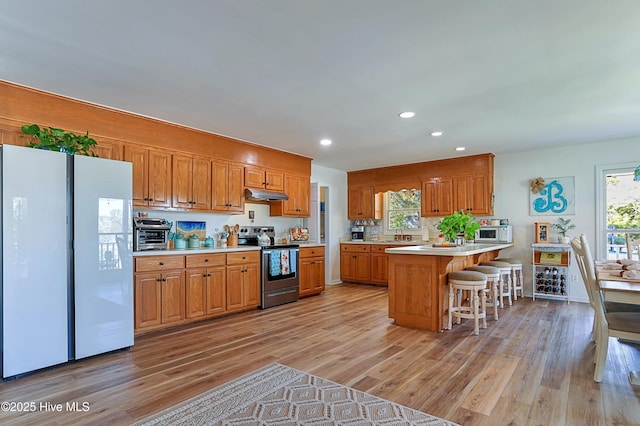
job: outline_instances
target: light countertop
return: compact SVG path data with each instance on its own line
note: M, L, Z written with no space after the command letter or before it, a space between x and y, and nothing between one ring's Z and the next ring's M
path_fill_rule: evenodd
M300 247L323 247L327 245L324 243L311 242L297 241L293 241L292 244L299 244Z
M467 256L491 251L505 249L513 246L513 243L505 243L503 244L467 244L462 246L452 247L440 247L434 248L431 244L423 245L414 245L406 247L389 248L385 250L385 253L392 254L432 255L435 256Z
M389 241L366 241L362 242L354 241L341 241L340 244L351 244L355 245L360 244L360 245L364 244L369 245L395 245L410 246L414 246L420 244L428 244L428 243L416 240L412 241L397 241L391 240Z
M203 254L220 253L243 251L248 251L261 250L261 247L257 246L238 246L240 247L222 248L212 248L208 247L165 250L151 250L139 252L133 252L133 257L155 256L178 255Z

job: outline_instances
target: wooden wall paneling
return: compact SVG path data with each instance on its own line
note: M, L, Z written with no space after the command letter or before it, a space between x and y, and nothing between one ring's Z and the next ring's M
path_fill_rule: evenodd
M19 131L21 125L35 123L44 126L52 126L79 133L87 132L95 139L108 139L121 141L127 143L135 143L168 150L187 152L198 155L224 159L235 162L303 174L311 175L311 158L293 154L235 139L198 130L156 119L130 113L6 82L0 81L0 97L3 101L3 108L0 108L0 128L13 128ZM188 147L183 144L184 140L189 140Z

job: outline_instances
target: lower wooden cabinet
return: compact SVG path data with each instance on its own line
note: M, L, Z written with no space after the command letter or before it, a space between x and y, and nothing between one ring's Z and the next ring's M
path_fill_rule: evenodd
M140 328L152 326L160 324L169 324L184 319L184 271L180 271L154 272L136 274L134 279L135 291L135 327Z
M315 295L324 291L325 287L325 264L324 247L301 247L299 255L300 259L300 269L299 274L300 290L300 297Z
M260 278L260 251L255 251L188 255L147 256L135 258L134 289L134 324L136 333L160 329L201 319L210 318L231 312L256 308L259 304Z
M403 245L367 244L341 244L341 271L340 273L342 281L364 283L370 283L384 286L388 285L388 268L389 256L385 252L386 248L401 247Z
M235 310L243 308L256 307L259 305L260 283L260 251L254 252L239 252L227 253L227 310Z
M341 281L370 282L370 244L341 244L341 253L340 257L341 277Z

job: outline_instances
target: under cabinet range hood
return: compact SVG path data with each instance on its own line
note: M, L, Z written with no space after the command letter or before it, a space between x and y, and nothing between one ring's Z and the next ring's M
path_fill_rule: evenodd
M261 189L249 188L245 188L245 200L262 201L280 201L289 199L288 195L282 192L273 191Z

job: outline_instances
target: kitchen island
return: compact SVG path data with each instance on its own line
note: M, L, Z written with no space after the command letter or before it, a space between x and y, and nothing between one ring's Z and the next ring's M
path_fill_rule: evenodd
M445 328L448 303L448 290L447 273L455 271L459 271L482 262L493 260L497 257L501 249L512 247L512 242L503 244L468 244L463 246L449 247L435 247L428 245L390 248L384 251L389 255L389 316L398 325L438 332Z

